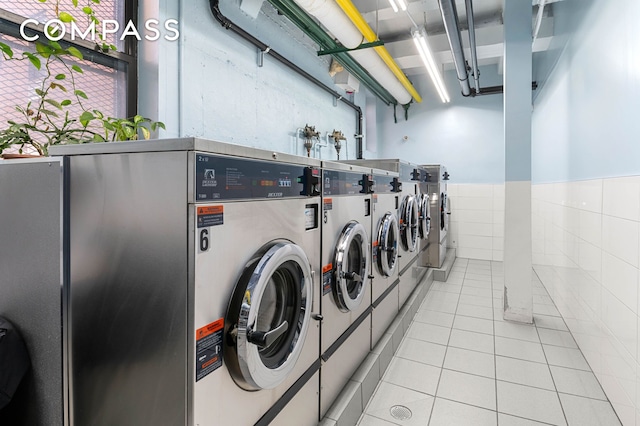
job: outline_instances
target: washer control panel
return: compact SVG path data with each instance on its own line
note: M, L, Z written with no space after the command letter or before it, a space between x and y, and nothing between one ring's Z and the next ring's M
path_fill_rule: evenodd
M320 169L282 163L222 156L199 153L195 153L195 177L194 194L196 202L242 199L274 199L319 195L318 185Z

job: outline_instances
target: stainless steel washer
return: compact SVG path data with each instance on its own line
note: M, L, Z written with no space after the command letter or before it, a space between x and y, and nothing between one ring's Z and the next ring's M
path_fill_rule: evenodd
M318 423L319 353L320 241L319 161L198 139L183 139L56 147L51 154L64 156L68 166L69 292L70 410L74 425L122 425L161 424L198 426L226 424L290 424L291 417L304 426Z
M370 350L370 328L371 298L370 269L371 195L373 184L370 169L336 162L322 162L322 278L323 294L321 302L322 323L321 328L321 354L322 359L320 399L320 415L324 415Z
M447 171L446 167L441 165L424 165L423 168L427 171L428 177L428 184L426 190L431 199L431 211L432 225L429 237L429 247L426 252L421 253L420 265L436 268L440 268L445 260L447 245L447 234L451 212L448 198L447 185L450 176Z

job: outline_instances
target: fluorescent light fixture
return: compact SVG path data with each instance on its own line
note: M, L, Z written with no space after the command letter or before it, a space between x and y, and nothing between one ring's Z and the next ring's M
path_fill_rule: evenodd
M450 102L450 98L438 68L436 65L435 60L427 42L426 35L423 30L417 30L413 32L414 42L424 64L430 76L443 103L447 103Z
M394 11L395 12L397 13L399 9L394 0L389 0L389 2Z
M403 12L407 10L407 3L406 5L405 0L397 0L399 5Z

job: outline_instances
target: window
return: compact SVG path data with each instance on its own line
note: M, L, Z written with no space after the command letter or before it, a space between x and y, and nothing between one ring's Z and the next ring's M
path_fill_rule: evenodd
M86 93L88 99L82 102L85 108L101 110L106 116L123 117L135 115L137 99L136 39L128 36L123 42L114 33L107 36L106 43L116 45L117 50L105 54L95 49L95 42L77 39L72 42L68 34L60 43L74 46L83 53L84 60L75 62L67 61L69 66L78 65L84 70L82 74L75 73L75 86ZM0 129L6 128L8 120L18 119L22 114L16 110L16 106L25 107L29 100L38 98L35 92L41 85L48 72L43 68L39 71L27 61L7 61L0 59ZM24 50L34 51L34 42L25 41L20 34L20 25L29 17L44 23L54 18L53 0L43 3L37 0L0 0L0 41L10 46L16 56L21 56ZM80 0L80 8L85 2L91 6L100 20L115 20L120 22L120 33L129 19L135 15L136 0L94 2L90 0ZM58 0L60 11L68 10L73 12L72 0ZM54 99L60 102L71 97L67 93L57 89ZM78 117L81 112L80 105L72 105L70 109L70 116ZM52 73L65 72L62 64L53 62ZM78 11L74 12L81 30L87 25L81 21L82 12ZM26 30L27 34L38 34L43 38L41 25L38 30ZM63 86L71 86L71 81L62 81Z

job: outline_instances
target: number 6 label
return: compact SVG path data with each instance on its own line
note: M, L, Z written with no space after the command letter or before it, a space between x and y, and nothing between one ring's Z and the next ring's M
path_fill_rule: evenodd
M198 251L199 253L203 253L209 250L210 244L210 228L202 228L199 230L198 245Z

